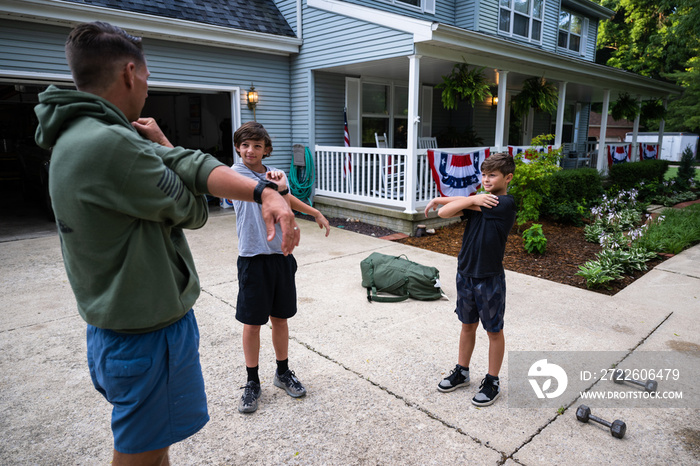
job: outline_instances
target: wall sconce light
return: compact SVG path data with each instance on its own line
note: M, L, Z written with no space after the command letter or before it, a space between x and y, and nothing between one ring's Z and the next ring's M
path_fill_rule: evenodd
M254 85L251 82L251 87L247 92L247 103L249 110L253 110L254 116L254 121L255 119L255 111L259 98L258 93L255 89Z
M492 96L492 100L491 105L493 107L497 107L498 101L498 97L496 96Z

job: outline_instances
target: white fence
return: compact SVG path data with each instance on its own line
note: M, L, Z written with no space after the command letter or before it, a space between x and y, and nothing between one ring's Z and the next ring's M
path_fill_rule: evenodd
M409 212L423 207L434 197L438 195L437 188L430 173L427 156L427 150L419 148L416 154L415 169L411 171L409 153L408 149L371 148L332 146L316 146L315 151L316 175L316 194L343 199L395 207L402 207Z

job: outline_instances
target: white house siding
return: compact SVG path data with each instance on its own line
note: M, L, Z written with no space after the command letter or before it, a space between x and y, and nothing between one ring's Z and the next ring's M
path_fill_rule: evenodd
M287 169L291 162L291 117L288 57L144 38L143 42L151 74L149 81L154 82L164 82L241 87L241 118L243 122L253 119L253 112L248 109L245 100L245 92L253 82L258 91L260 101L256 110L257 120L263 124L273 138L274 151L269 164ZM0 21L0 70L18 71L24 73L48 73L70 75L64 53L64 44L70 29L26 22Z
M370 61L410 55L414 52L412 35L358 20L320 10L311 8L305 10L303 18L304 42L300 55L292 57L291 62L292 76L291 80L292 118L294 125L292 137L295 143L310 145L310 133L316 132L308 127L311 120L309 110L314 103L309 101L309 90L312 86L310 70L322 70L328 67L364 61ZM344 103L344 93L340 92L337 96L339 108L342 110ZM338 117L327 114L320 115L313 114L313 120Z

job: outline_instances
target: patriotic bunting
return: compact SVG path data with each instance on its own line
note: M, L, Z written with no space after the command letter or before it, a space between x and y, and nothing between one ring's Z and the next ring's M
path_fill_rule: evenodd
M618 145L612 145L608 144L607 146L608 166L612 166L612 165L631 161L630 160L630 144Z
M441 196L445 197L460 196L468 196L474 194L481 186L481 165L486 158L490 155L490 149L486 148L481 150L466 154L452 154L443 152L436 150L428 150L428 158L431 172Z
M647 160L658 160L658 143L640 143L640 161Z

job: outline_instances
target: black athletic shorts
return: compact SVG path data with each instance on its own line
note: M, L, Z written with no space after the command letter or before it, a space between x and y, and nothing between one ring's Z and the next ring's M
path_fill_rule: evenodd
M237 257L239 289L237 301L236 319L244 324L253 325L263 325L267 323L270 317L288 319L297 313L295 275L298 266L295 259L292 255L272 254L270 255L259 255L251 257Z
M460 321L465 324L472 324L481 321L486 331L496 333L503 329L506 297L506 283L504 274L480 279L462 276L458 271L457 276L457 303L455 311Z

